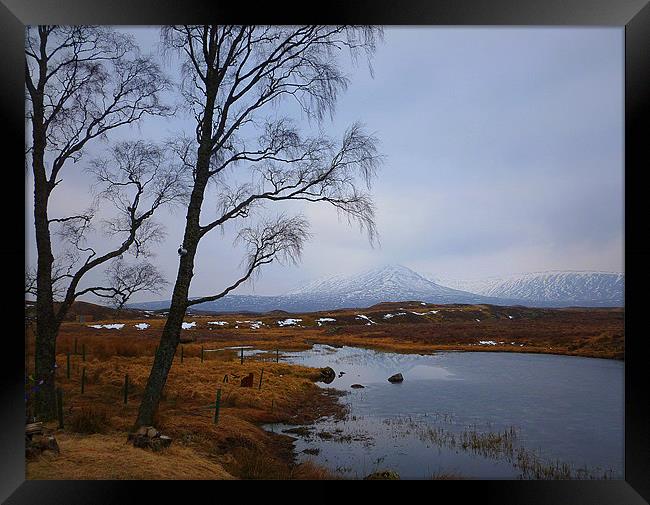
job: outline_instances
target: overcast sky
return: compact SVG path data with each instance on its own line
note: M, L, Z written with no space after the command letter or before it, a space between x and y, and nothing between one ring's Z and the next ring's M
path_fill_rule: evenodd
M237 293L281 294L312 278L340 272L354 272L385 263L397 263L440 278L468 279L544 270L580 270L623 271L623 205L624 33L622 28L465 28L407 27L387 28L373 60L374 79L364 64L346 67L351 83L338 102L334 119L323 122L323 130L337 137L354 121L361 121L380 138L386 160L373 186L380 243L372 247L363 233L340 218L332 208L321 205L294 205L290 210L303 212L311 223L313 236L298 266L269 265L255 282L242 287ZM241 250L232 246L234 226L213 232L201 242L190 296L212 295L236 278L240 270ZM65 168L49 209L52 218L87 207L89 178L82 170L87 160L102 152L104 144L88 149L83 162ZM159 214L167 229L168 241L156 248L155 262L171 282L175 277L185 212ZM192 119L179 114L172 119L146 121L139 128L122 131L112 139L135 137L160 140L183 131L193 134ZM159 37L157 28L130 28L144 52L157 54ZM28 179L26 214L29 265L35 263L31 183ZM162 60L166 72L177 81L179 73L173 57ZM169 298L171 286L161 295L145 294L132 301ZM205 202L204 213L211 213L215 202Z

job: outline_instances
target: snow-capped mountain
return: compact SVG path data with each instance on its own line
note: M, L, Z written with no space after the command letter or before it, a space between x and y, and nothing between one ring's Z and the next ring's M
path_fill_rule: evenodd
M318 279L287 293L289 295L326 294L353 298L360 296L365 297L376 294L384 294L393 300L403 300L416 299L420 296L438 295L443 296L458 296L468 293L461 293L457 290L441 286L410 269L401 265L386 265L381 267L371 269L358 274L347 276L341 274Z
M350 276L336 275L314 281L283 295L273 296L229 295L219 300L196 305L193 310L228 312L245 311L264 312L274 310L282 310L290 312L304 312L344 308L367 307L384 301L419 301L433 303L499 303L499 300L438 285L406 267L398 265L387 265ZM145 302L131 305L135 307L150 310L159 310L169 307L169 301Z
M456 289L491 297L520 300L527 304L538 304L563 306L568 305L597 306L622 306L624 298L624 273L585 271L551 271L520 274L499 278L495 277L475 280L437 280L441 284Z
M468 304L523 305L543 307L582 306L623 306L624 274L596 272L550 272L525 274L504 278L494 278L472 281L437 280L429 279L406 267L399 265L387 265L352 275L335 275L310 282L286 294L274 296L244 295L229 295L219 300L193 306L191 310L218 312L266 312L274 310L283 310L289 312L306 312L344 308L367 307L381 302L394 301L418 301L437 304L461 303ZM161 310L169 307L169 301L131 303L130 307L148 310Z
M290 292L285 296L293 298L312 299L314 304L318 304L320 300L327 300L331 308L358 307L366 306L385 301L418 300L433 303L490 303L482 296L439 285L408 268L400 265L386 265L381 267L371 269L351 276L339 275L318 279Z

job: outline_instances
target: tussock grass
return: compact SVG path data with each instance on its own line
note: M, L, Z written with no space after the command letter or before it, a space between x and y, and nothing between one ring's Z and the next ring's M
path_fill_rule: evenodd
M56 435L61 452L59 456L45 455L27 465L27 479L54 479L58 480L79 479L101 480L106 479L134 479L138 480L157 479L233 479L232 475L219 464L189 448L174 443L170 448L156 453L134 447L127 443L123 434L79 436L59 431Z
M103 408L83 407L74 411L67 422L67 426L69 431L77 433L87 434L106 433L109 428L109 421L106 410Z

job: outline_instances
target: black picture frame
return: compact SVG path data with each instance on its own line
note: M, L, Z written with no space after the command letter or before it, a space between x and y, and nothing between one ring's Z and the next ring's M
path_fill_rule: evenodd
M0 419L0 499L9 504L38 503L85 504L151 502L168 493L172 483L156 483L105 481L25 481L23 369L24 344L22 320L17 316L24 308L22 291L23 273L18 266L25 260L19 236L25 237L25 223L16 217L18 205L10 196L11 188L22 188L25 199L25 178L16 167L24 163L24 26L38 24L65 24L150 25L205 22L287 24L311 22L367 24L470 25L617 26L625 29L625 338L625 480L609 481L436 481L432 496L442 500L441 486L452 492L454 502L463 502L470 494L483 503L541 503L604 504L641 504L650 502L650 430L648 382L648 354L642 324L646 314L643 288L650 285L649 263L650 247L644 244L644 234L648 229L646 170L650 143L644 131L650 109L650 7L645 0L449 0L433 2L424 0L393 2L388 0L338 1L320 5L309 14L305 2L294 4L269 2L252 7L248 2L153 0L84 0L3 0L0 4L2 91L0 100L5 128L3 151L5 195L2 199L5 240L0 255L9 299L2 307L11 315L13 331L5 329L3 343L4 359L1 366L3 415ZM200 485L215 499L222 499L215 492L214 483ZM199 486L195 483L174 481L172 485ZM243 490L234 483L228 486L239 494ZM326 490L336 491L328 482ZM198 486L192 492L198 498Z

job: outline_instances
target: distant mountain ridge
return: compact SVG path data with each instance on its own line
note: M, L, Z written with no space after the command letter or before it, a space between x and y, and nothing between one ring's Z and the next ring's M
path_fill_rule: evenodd
M529 303L533 302L554 303L567 305L576 304L591 306L622 306L624 301L624 274L615 272L589 271L548 271L518 274L504 277L495 277L473 280L448 280L438 279L439 283L453 288L467 291L486 296L521 300Z
M436 281L401 265L387 265L351 275L335 275L315 280L283 295L271 296L249 295L229 295L219 300L196 305L191 308L195 311L218 312L268 312L274 310L281 310L289 312L309 312L345 308L368 307L378 303L390 301L419 301L437 304L462 303L467 304L520 305L559 307L566 306L619 306L623 305L624 278L623 274L597 272L551 272L528 274L506 278L495 278L478 281ZM163 310L169 308L169 301L130 303L131 307L150 310Z

